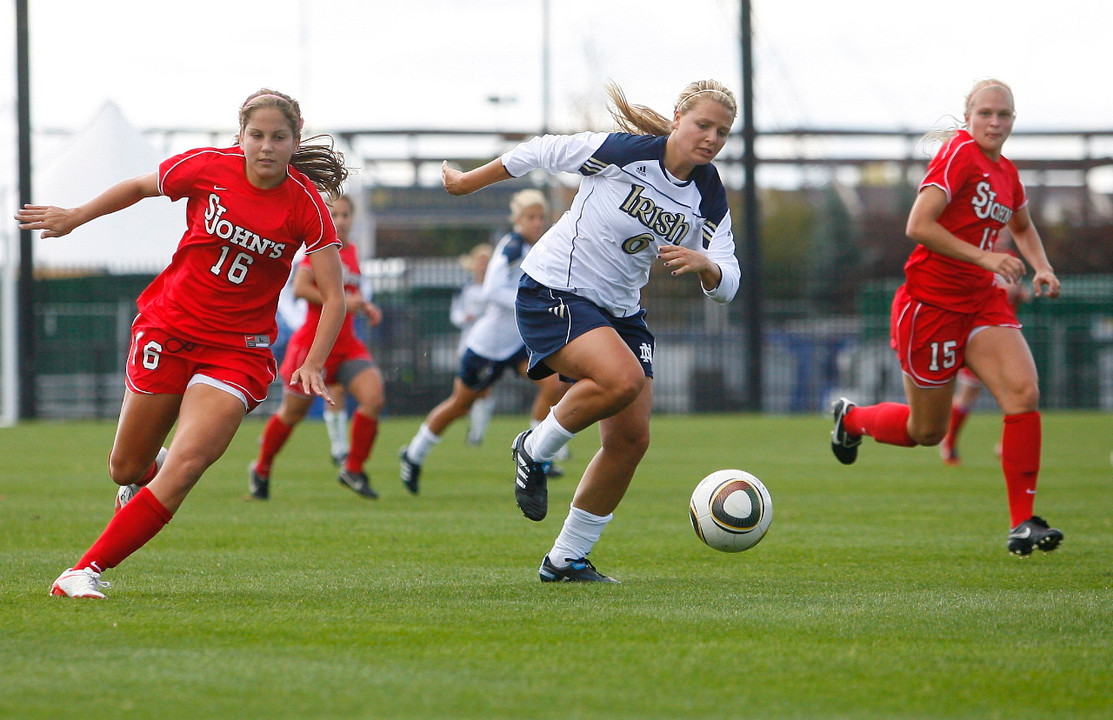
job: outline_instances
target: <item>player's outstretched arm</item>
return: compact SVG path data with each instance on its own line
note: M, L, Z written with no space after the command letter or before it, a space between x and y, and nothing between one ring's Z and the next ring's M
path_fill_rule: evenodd
M159 196L158 182L156 172L121 181L85 204L69 209L43 205L25 205L15 216L23 230L41 230L43 238L60 237L66 235L76 228L94 219L129 207L145 197Z
M497 158L478 168L465 172L453 167L446 160L442 164L442 180L445 188L450 194L459 196L472 193L500 181L506 180L512 177L503 164L501 158Z

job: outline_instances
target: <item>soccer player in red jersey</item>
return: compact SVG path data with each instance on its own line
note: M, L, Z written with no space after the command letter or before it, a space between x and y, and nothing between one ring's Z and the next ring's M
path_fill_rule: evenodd
M957 466L961 462L958 447L959 436L983 386L981 382L971 370L965 366L958 372L947 432L939 447L941 457L946 465ZM999 279L999 283L1004 287L1009 304L1014 310L1023 302L1028 301L1028 294L1021 284L1009 284ZM996 247L997 251L1006 251L1011 241L1007 233L1000 236ZM1000 457L1000 443L995 450Z
M1024 261L995 247L999 230L1008 226L1018 250L1032 267L1034 295L1057 297L1061 288L1029 213L1025 191L1015 167L1001 152L1014 126L1015 108L1011 88L996 79L977 82L966 99L964 128L952 132L931 162L908 219L906 233L917 244L905 266L906 282L896 292L892 308L891 341L902 367L907 404L888 402L860 408L844 397L835 403L831 448L842 464L855 462L862 435L897 446L938 445L946 435L956 375L963 366L969 367L992 393L1005 414L1001 452L1011 523L1006 548L1024 558L1037 548L1045 552L1056 549L1064 535L1033 514L1041 447L1038 378L1034 360L1004 288L995 281L995 273L1014 286L1025 274Z
M290 379L305 393L327 397L324 364L345 317L337 236L321 193L338 194L347 173L342 157L328 145L301 144L302 115L298 102L283 94L265 88L250 95L239 109L239 130L235 147L194 149L163 161L156 172L122 181L83 205L71 209L29 204L16 214L22 229L41 230L43 237L59 237L100 216L119 211L149 197L186 198L187 228L170 263L140 295L125 372L126 387L109 465L109 474L119 486L117 512L94 544L52 584L51 595L103 599L101 573L117 565L153 538L171 519L206 469L224 453L246 413L263 401L277 370L270 346L277 334L276 313L278 295L289 275L295 251L305 245L322 298L321 318L311 349ZM164 452L161 447L176 424L174 439Z
M325 365L325 380L330 385L340 385L356 399L359 405L351 419L349 452L341 465L338 481L363 497L378 498L363 468L373 448L384 400L383 379L368 350L356 333L353 320L356 313L365 315L373 326L382 320L381 310L363 297L360 287L361 275L356 247L348 239L354 216L351 198L342 196L327 202L339 239L344 243L339 252L344 270L344 286L346 315L339 334ZM311 256L307 255L295 270L294 294L308 303L306 320L290 339L280 372L286 382L281 407L269 418L262 435L259 454L249 469L249 487L252 497L264 500L269 498L269 482L272 463L297 424L307 415L314 397L288 381L310 352L321 317L323 294L316 284Z

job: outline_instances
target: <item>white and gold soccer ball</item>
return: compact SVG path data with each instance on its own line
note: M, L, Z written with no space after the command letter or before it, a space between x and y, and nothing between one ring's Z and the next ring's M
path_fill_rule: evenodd
M698 537L711 548L725 552L739 552L753 547L765 536L773 517L773 502L765 485L754 475L738 469L724 469L712 473L699 482L691 495L689 511L692 525Z

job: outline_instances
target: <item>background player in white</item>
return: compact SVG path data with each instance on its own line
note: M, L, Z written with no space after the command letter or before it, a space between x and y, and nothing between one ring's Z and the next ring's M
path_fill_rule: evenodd
M608 86L614 119L625 132L536 137L478 169L462 172L443 164L443 185L452 195L462 195L533 170L579 173L583 178L570 210L550 229L525 260L516 304L517 322L530 353L530 377L543 377L554 372L576 381L541 424L518 435L512 446L516 469L515 492L519 508L532 520L542 520L547 512L547 481L543 465L577 433L598 422L602 446L581 477L564 526L538 571L542 581L614 581L596 570L586 557L612 518L649 444L654 340L646 324L639 294L657 260L671 276L694 274L708 299L727 303L737 292L740 280L725 189L712 162L726 142L738 108L733 94L717 81L691 82L680 94L670 117L628 102L617 85Z
M488 243L480 243L459 258L460 265L471 274L471 278L453 295L450 308L450 320L461 332L458 348L458 356L462 357L467 347L467 335L474 323L482 314L487 304L483 294L483 282L493 249ZM474 401L469 412L469 425L466 441L469 445L477 446L481 444L493 415L495 402L489 390Z
M476 400L486 394L507 368L526 376L528 354L515 322L515 298L522 275L522 262L549 226L549 207L544 195L539 190L527 189L515 193L510 202L512 230L501 239L495 249L485 274L482 292L485 308L464 338L465 346L451 395L431 410L413 438L399 453L401 480L411 492L417 493L422 465L449 425L457 419L466 415ZM531 412L534 422L540 422L563 394L565 387L556 376L533 379L538 388Z
M51 595L103 599L101 573L119 564L155 536L168 523L207 468L223 455L246 413L263 401L277 371L270 347L277 334L276 312L279 292L288 278L295 253L304 245L309 254L322 295L321 319L309 353L290 379L305 392L328 397L322 369L345 316L337 236L320 192L337 194L347 174L342 157L329 146L301 144L301 107L290 97L264 88L249 96L239 109L239 133L234 147L194 149L162 162L157 172L120 182L85 204L71 209L29 204L16 215L22 229L41 230L44 237L59 237L96 218L129 207L147 197L186 198L187 227L170 263L140 295L125 374L126 388L108 468L113 481L122 486L144 482L171 429L177 427L164 459L153 478L122 505L94 544L52 584Z

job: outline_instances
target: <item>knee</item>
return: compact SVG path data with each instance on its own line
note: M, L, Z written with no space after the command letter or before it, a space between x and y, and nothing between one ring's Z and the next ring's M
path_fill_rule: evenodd
M1000 404L1004 413L1008 415L1034 411L1038 409L1040 396L1038 384L1034 383L1029 383L1010 392L1007 398L1002 398Z
M936 446L940 444L946 436L948 427L947 419L943 418L942 423L914 422L913 418L910 417L907 428L909 438L917 445L930 446Z
M379 417L381 413L382 405L380 404L364 404L362 403L357 406L357 412L367 417L375 419Z
M626 424L614 431L606 433L602 441L603 448L609 453L620 454L635 464L639 462L648 449L650 442L650 433L648 425L642 426L634 426Z
M291 406L285 403L278 409L276 414L281 422L288 427L292 428L301 422L306 416L308 411L308 407L303 408L300 406Z
M381 393L369 393L364 396L358 398L357 411L368 417L374 418L378 418L382 411L383 405L383 397ZM467 412L467 407L465 407L463 412ZM470 402L465 404L470 406Z
M910 428L909 435L912 440L919 445L928 446L936 446L940 444L946 435L946 428L930 428L922 429Z
M635 401L644 388L645 382L644 374L636 375L621 375L599 383L604 393L607 405L615 411L626 407Z
M150 462L146 463L139 461L133 456L126 456L113 450L108 459L108 471L111 478L116 484L123 486L138 482L146 473L150 466Z

